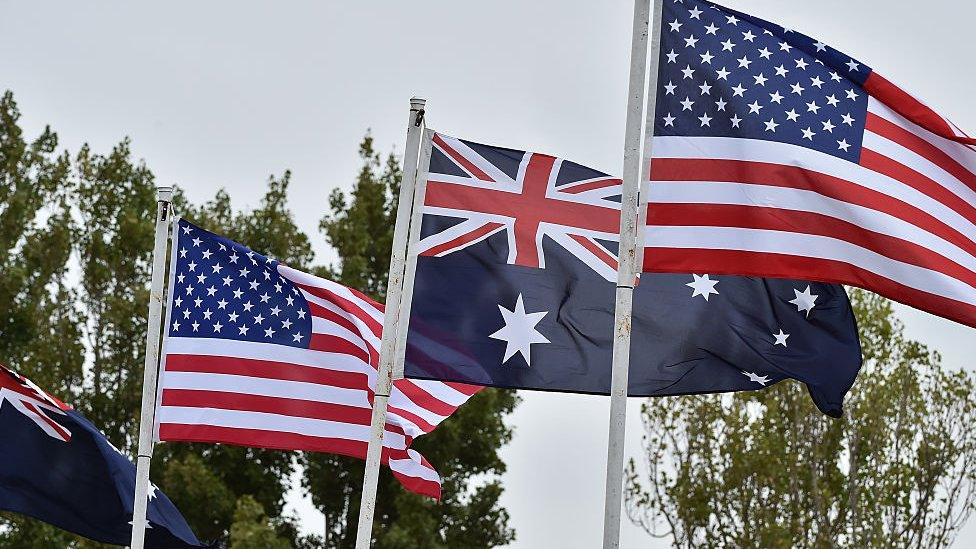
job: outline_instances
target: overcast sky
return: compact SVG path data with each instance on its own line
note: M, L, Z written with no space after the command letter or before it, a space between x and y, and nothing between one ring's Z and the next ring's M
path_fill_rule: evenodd
M402 150L409 97L427 97L429 125L465 139L555 154L615 175L621 168L632 3L628 0L556 0L313 2L210 1L206 2L65 2L0 0L0 88L13 90L24 114L22 122L31 137L50 123L71 151L86 141L103 153L126 135L162 184L180 184L194 201L203 201L225 186L239 207L254 206L264 191L267 176L292 168L291 205L301 226L313 236L319 262L335 258L316 231L330 189L350 187L358 168L357 144L369 127L382 151ZM725 0L727 5L805 32L860 59L885 76L913 91L965 129L976 130L972 33L976 3L953 0L927 0L925 11L907 0ZM504 499L518 533L517 548L592 548L600 545L608 400L600 397L523 393L524 402L511 420L516 438L503 452L509 468ZM926 314L901 308L911 334L943 352L948 367L969 367L975 332ZM291 498L308 531L320 531L322 518L296 494ZM622 547L667 547L626 524ZM636 399L629 415L628 446L633 454L639 447L640 433ZM965 539L976 540L976 528L969 527Z

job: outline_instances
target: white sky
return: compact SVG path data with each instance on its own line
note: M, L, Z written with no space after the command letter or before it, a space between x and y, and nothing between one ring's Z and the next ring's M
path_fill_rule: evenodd
M427 97L429 125L452 134L488 143L552 153L609 173L620 174L632 7L630 0L500 0L479 3L450 1L300 2L65 2L0 0L0 88L13 90L24 114L22 123L31 136L49 122L72 151L86 141L104 152L126 135L131 136L135 155L145 159L161 184L180 184L196 202L209 198L219 187L229 188L237 206L254 206L264 191L267 175L292 168L291 205L301 226L313 237L320 262L334 258L316 231L330 189L350 186L358 169L357 144L368 127L382 150L402 149L409 96ZM976 89L976 71L970 70L976 3L953 0L927 0L925 10L907 0L726 0L727 5L808 33L859 58L890 79L911 89L962 127L976 130L971 90ZM502 452L509 465L504 500L520 537L513 547L590 548L600 546L608 400L600 397L523 393L525 400L512 419L517 438ZM949 367L969 367L974 331L923 313L904 310L910 333L942 351ZM667 547L626 524L622 547ZM320 531L321 517L296 495L292 498L309 531ZM636 452L640 435L637 401L631 402L628 447ZM970 527L961 546L976 539L976 528Z

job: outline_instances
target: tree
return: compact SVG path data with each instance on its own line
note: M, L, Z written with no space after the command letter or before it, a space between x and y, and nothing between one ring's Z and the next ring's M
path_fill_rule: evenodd
M435 465L443 479L442 501L435 502L404 491L387 469L381 472L374 535L376 548L478 548L504 545L514 539L514 532L508 525L508 513L497 504L503 489L497 478L506 468L496 450L510 440L512 433L502 420L519 402L513 392L487 389L481 392L459 409L433 432L417 439L413 445ZM368 134L359 147L363 165L349 198L337 189L330 197L331 214L323 219L320 226L340 258L340 265L329 270L338 281L361 289L379 301L384 298L401 171L397 158L391 154L384 161L374 148L372 139ZM325 515L329 528L325 547L346 548L354 545L364 462L339 456L309 453L304 455L305 474L303 483L316 505ZM486 476L487 480L474 482Z
M279 537L271 521L264 512L264 508L252 496L246 495L238 499L234 514L234 521L230 531L230 549L287 549L291 546L287 540Z
M975 507L976 435L970 428L976 418L976 382L970 373L943 369L938 354L905 336L902 324L895 318L890 302L867 292L853 289L851 296L858 318L865 364L848 398L844 417L836 421L818 413L798 383L783 383L764 391L652 400L643 405L645 463L642 471L632 460L628 469L627 510L632 521L654 536L670 538L677 547L920 547L947 547Z

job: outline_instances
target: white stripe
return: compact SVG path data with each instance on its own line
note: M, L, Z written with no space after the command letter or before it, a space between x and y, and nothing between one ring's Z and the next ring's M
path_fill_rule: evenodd
M303 296L308 302L316 304L339 315L354 324L360 332L361 339L365 339L374 349L379 347L380 342L381 328L379 334L375 333L365 321L352 312L345 310L340 306L333 302L326 299L311 294L304 290L301 290Z
M429 173L427 179L427 183L438 183L456 185L481 189L510 193L517 195L522 193L520 187L513 181L502 181L495 183L477 178L473 176L469 177L438 173Z
M868 99L868 111L916 135L944 152L976 176L976 151L971 146L954 141L935 134L903 117L884 104L872 97ZM959 137L964 136L958 132Z
M325 289L351 302L367 316L372 318L381 324L383 320L383 310L373 303L364 300L353 292L348 288L335 282L293 269L283 265L278 265L279 273L286 278L294 282L313 287Z
M335 404L367 409L371 408L366 389L351 389L306 382L204 372L192 372L170 371L167 375L167 383L163 390L174 389L223 392L288 399L296 399L322 403Z
M876 210L824 196L813 191L792 188L729 182L698 182L690 183L655 181L651 187L651 201L655 203L687 204L691 203L735 205L753 207L764 207L815 213L846 221L866 229L920 245L957 263L976 274L976 256L937 236L895 216Z
M191 407L169 406L161 406L160 411L162 424L202 425L243 429L254 429L274 432L291 433L315 437L341 439L362 442L368 442L370 435L370 426L310 418L305 418L262 412ZM406 440L401 433L386 431L383 438L384 446L393 449L406 449Z
M286 363L338 371L370 374L371 371L375 376L375 369L361 359L349 354L310 350L281 345L224 339L171 337L166 355L199 355L203 361L208 356L218 356Z
M409 398L394 385L393 389L391 393L389 402L390 406L397 407L412 413L420 417L432 425L436 425L443 421L448 416L442 416L431 411L423 407Z
M458 407L466 402L471 397L463 393L442 382L427 380L407 380L412 384L432 395L436 399L449 405L454 407Z
M954 176L943 169L917 153L881 135L868 131L864 135L863 147L880 154L909 168L927 177L965 202L972 206L976 205L976 193L970 188Z
M436 471L424 466L420 458L420 454L409 448L407 452L411 459L404 459L400 460L394 459L389 459L389 468L408 477L419 478L433 482L440 483L440 478Z
M323 335L332 335L345 340L355 345L368 353L370 350L362 336L351 331L347 328L327 319L312 315L312 333Z
M429 236L419 241L417 254L421 254L433 248L444 244L471 232L481 229L485 225L494 221L483 219L478 219L482 216L472 217L441 232ZM466 241L462 244L453 248L437 254L439 256L445 255L458 249L472 245L485 239L493 235L498 232L507 229L504 224L474 240ZM440 215L429 211L425 206L425 213L431 213L434 215ZM456 218L456 214L450 216Z
M679 226L675 227L654 226L647 229L647 248L697 248L783 254L838 261L853 265L882 276L908 287L976 306L976 288L950 276L934 271L894 260L846 241L822 236L771 230L718 227Z
M944 204L899 181L840 158L792 144L737 138L705 137L684 137L667 136L654 138L654 158L713 159L748 161L791 166L814 171L844 180L856 185L878 192L927 212L961 233L976 245L976 225Z

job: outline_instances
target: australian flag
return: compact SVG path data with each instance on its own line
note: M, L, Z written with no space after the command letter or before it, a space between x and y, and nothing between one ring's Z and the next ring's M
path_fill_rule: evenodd
M26 378L0 365L0 509L24 514L93 540L118 545L127 545L130 541L136 467L85 418L69 406L45 392ZM163 493L151 484L149 492L147 548L181 548L201 546L179 511Z
M572 162L546 155L484 145L433 133L419 243L405 363L406 377L454 381L497 387L602 394L609 394L620 212L621 180ZM805 383L816 405L825 415L841 416L843 400L861 367L861 351L852 307L842 286L799 281L696 274L643 274L635 291L629 390L631 396L658 396L762 389L790 377Z

